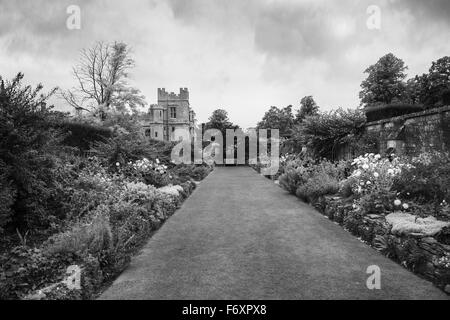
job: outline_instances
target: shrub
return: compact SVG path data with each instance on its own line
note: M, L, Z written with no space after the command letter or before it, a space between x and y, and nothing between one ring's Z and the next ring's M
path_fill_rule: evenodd
M192 179L192 180L199 181L203 180L211 171L210 167L206 165L189 165L183 164L177 166L171 170L170 171L170 172L178 177L180 182L185 182Z
M103 205L95 210L96 214L91 221L83 223L79 223L70 228L69 230L51 237L46 246L46 250L51 254L76 254L81 255L85 253L91 254L98 257L102 251L109 251L112 247L112 239L111 228L109 223L109 219L105 213L106 212L110 211ZM99 214L96 212L102 212Z
M442 101L444 106L446 106L450 105L450 89L446 90L442 93Z
M98 141L104 141L112 137L112 132L109 128L103 127L97 124L93 124L84 122L78 122L65 120L54 124L53 126L66 134L62 142L65 145L77 148L79 151L84 152L90 149L92 144Z
M2 232L2 228L8 224L12 220L13 212L12 205L14 204L16 196L16 190L12 182L7 180L5 176L5 171L3 166L3 169L0 161L0 235Z
M374 192L383 192L390 191L394 182L394 178L400 174L404 170L411 167L409 164L402 159L395 157L391 160L383 158L379 155L371 154L366 154L365 156L361 156L355 159L352 164L355 168L350 177L350 181L352 184L352 192L357 195L362 195Z
M423 111L424 107L420 105L408 104L380 104L378 105L365 107L364 109L368 122L371 122L380 120L399 116L403 115Z
M13 248L6 253L0 256L0 299L20 299L33 290L61 280L64 273L68 265L73 262L70 256L51 256L40 249L21 246Z
M302 137L304 145L318 157L323 158L332 159L338 146L345 144L350 136L357 140L359 136L363 135L365 130L364 126L366 122L365 116L361 110L347 110L340 109L327 113L323 113L316 116L307 117L302 124L300 128L300 136Z
M280 175L279 181L280 185L284 188L289 192L295 195L299 186L304 184L307 180L308 176L308 170L307 166L301 164L299 165L296 160L287 164L284 170L284 174Z
M396 178L393 185L393 189L398 192L403 199L409 200L413 200L421 204L430 203L434 205L434 214L438 214L440 210L440 206L443 202L450 203L450 159L448 154L436 153L425 153L412 160L412 166L405 170Z
M46 102L54 91L46 95L41 94L42 85L33 90L30 86L22 86L23 75L20 74L10 82L0 78L0 158L3 169L3 179L11 183L10 187L15 191L15 197L10 214L10 223L13 228L30 229L34 227L47 227L52 213L46 206L52 195L52 189L55 182L52 172L55 162L55 154L60 148L61 134L48 125L61 114L52 111L52 106L47 106Z
M91 159L88 166L85 167L78 172L78 177L74 179L70 185L63 187L61 191L64 195L62 206L66 214L65 218L70 221L78 220L84 217L101 204L108 204L117 201L120 194L124 187L125 178L123 176L108 174L105 169L100 166L95 159Z
M98 141L93 144L91 152L101 160L103 164L113 170L117 169L116 163L119 163L122 167L131 162L137 161L146 158L152 161L158 159L163 163L169 163L171 159L171 152L174 144L172 143L162 141L148 140L139 133L128 133L118 135L105 141Z
M388 189L381 189L377 190L372 190L362 195L354 201L355 208L364 215L367 214L383 214L394 211L396 207L393 202L398 198L396 194Z
M346 198L350 197L354 195L353 187L357 182L355 177L350 177L346 179L341 181L340 180L339 193L340 195Z
M336 194L339 190L339 181L335 178L323 172L315 175L311 178L304 184L299 186L296 191L296 196L305 201L312 203L316 201L320 197L326 195L332 194Z
M336 194L339 190L339 181L345 178L346 174L347 163L343 162L333 163L328 161L324 161L316 164L310 159L295 159L287 162L284 172L280 177L280 185L290 192L303 200L312 202L321 196L331 194Z

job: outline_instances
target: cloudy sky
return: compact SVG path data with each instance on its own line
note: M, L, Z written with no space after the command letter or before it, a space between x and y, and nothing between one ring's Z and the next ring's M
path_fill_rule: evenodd
M76 63L81 49L92 46L95 41L124 41L132 47L136 65L132 73L132 83L145 94L148 103L155 103L157 88L164 87L170 91L178 91L180 87L188 87L191 94L191 103L200 122L206 121L213 109L222 108L227 110L232 121L244 127L254 126L271 105L282 107L291 104L296 108L303 96L312 94L323 110L330 110L337 107L354 108L359 105L358 92L366 67L376 62L382 55L391 52L404 60L409 67L408 73L412 76L426 72L433 61L450 53L450 1L446 0L329 0L126 0L0 0L0 75L8 79L20 71L25 73L26 82L32 84L42 82L47 89L56 86L68 88L74 85L70 68ZM81 9L81 30L69 30L66 26L68 5L78 5ZM371 15L366 12L370 5L379 6L381 15L381 28L370 30L366 24ZM66 108L61 101L56 101L58 108Z

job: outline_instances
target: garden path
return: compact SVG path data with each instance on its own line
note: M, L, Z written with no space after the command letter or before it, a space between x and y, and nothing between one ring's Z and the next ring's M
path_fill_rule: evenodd
M219 167L204 180L193 194L150 240L124 273L103 294L99 299L443 299L448 297L426 280L421 279L360 241L341 227L328 220L314 209L283 190L248 167ZM375 264L381 268L381 290L369 290L366 285L367 267Z

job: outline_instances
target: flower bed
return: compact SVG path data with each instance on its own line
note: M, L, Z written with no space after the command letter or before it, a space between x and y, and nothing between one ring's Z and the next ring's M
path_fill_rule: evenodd
M104 168L95 157L74 166L64 164L64 170L69 170L72 178L65 184L61 184L57 194L61 199L62 209L65 213L64 219L55 222L56 232L46 240L37 245L30 246L25 243L15 247L0 255L1 272L0 299L87 299L94 298L106 284L110 282L126 268L132 256L195 189L196 184L190 175L198 177L201 169L201 179L209 173L210 168L199 169L195 167L181 168L185 177L181 178L176 174L177 167L169 168L158 160L154 161L144 159L122 165L118 162L114 171ZM81 271L80 288L70 289L67 284L68 272L71 266Z
M450 208L448 204L450 200L449 180L450 162L448 155L442 154L424 154L414 159L403 159L391 155L388 159L374 154L367 154L356 159L351 163L333 163L326 161L318 162L311 159L294 159L287 162L279 179L281 186L301 199L312 204L327 217L343 226L344 228L381 252L416 273L431 281L450 294Z
M443 228L432 236L424 234L404 233L398 234L393 228L384 214L366 214L355 210L352 203L345 198L333 196L326 196L320 198L315 204L316 208L331 220L337 222L347 230L388 257L399 263L410 270L422 276L450 294L450 244L447 243L450 236L450 227L448 226Z

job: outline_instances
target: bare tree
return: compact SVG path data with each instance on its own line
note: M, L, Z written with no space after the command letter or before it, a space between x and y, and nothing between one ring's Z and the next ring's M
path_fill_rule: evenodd
M146 105L145 98L137 88L130 87L127 81L129 75L128 71L135 66L134 60L130 56L130 51L126 44L119 42L108 44L101 42L97 42L92 48L82 50L79 64L73 67L73 74L77 82L77 86L67 91L61 91L62 97L77 111L87 111L104 119L107 112L112 111L121 112L125 112L129 111L136 112L137 108Z

